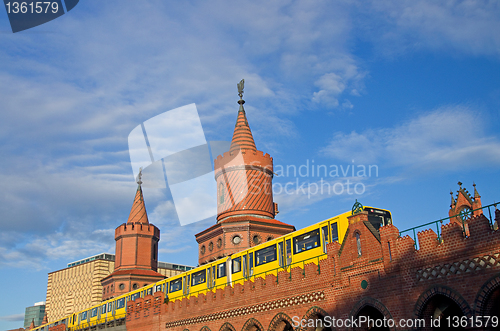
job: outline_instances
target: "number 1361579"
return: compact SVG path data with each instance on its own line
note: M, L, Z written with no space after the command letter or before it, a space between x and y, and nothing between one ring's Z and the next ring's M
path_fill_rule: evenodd
M8 14L12 13L17 14L19 13L24 14L26 13L35 14L49 13L49 11L55 14L59 11L59 6L57 2L33 2L29 3L25 2L6 2L6 6Z

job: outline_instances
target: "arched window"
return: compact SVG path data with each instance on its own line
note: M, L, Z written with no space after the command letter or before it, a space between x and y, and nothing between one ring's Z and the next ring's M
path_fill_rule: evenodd
M223 183L220 183L219 188L219 203L222 204L224 203L224 196L225 192L224 191L224 187Z
M358 232L356 232L355 237L356 235L356 240L358 256L361 256L362 255L361 246L360 237L360 233Z

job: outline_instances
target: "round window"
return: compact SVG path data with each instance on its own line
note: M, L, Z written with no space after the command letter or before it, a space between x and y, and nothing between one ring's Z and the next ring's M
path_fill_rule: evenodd
M271 236L267 238L267 241L269 241L273 240L273 236L272 238Z
M241 237L239 236L234 236L232 240L235 245L239 244L241 241Z
M257 235L256 234L253 238L253 243L255 244L259 244L261 241L260 237Z
M205 252L205 248L204 244L201 248L201 254L204 254Z
M219 249L222 245L222 241L220 237L217 241L217 246Z
M209 244L209 251L212 251L213 249L213 244L211 241Z
M120 284L119 287L120 290L124 290L125 289L125 285L124 284Z
M133 287L134 290L138 288L138 284L136 282L135 284L134 282Z

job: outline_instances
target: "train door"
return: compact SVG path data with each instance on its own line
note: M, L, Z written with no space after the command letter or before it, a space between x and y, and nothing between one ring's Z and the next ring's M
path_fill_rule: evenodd
M322 226L321 230L322 236L323 253L327 253L327 249L326 246L329 242L328 228L328 224L327 224L323 226Z
M242 256L242 263L243 277L246 278L248 277L247 268L247 256L246 254Z
M254 270L253 271L254 267L254 252L250 252L249 255L249 264L248 262L249 266L249 277L253 276Z
M216 264L214 264L211 268L212 272L211 287L212 288L214 288L216 284L217 275L216 270Z
M278 242L278 255L279 265L280 267L284 267L285 265L285 255L284 244L284 240Z
M185 295L185 296L189 294L190 284L190 274L186 275L188 276L183 276L183 285L184 283L183 290L183 295Z
M291 239L286 239L286 255L285 264L286 266L290 266L292 262L292 246Z
M228 257L226 264L227 274L226 273L227 280L227 284L231 286L232 286L232 268L231 257Z

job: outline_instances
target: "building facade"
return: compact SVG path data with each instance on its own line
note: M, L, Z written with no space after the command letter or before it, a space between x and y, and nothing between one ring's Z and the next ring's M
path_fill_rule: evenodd
M43 318L45 314L45 309L46 307L45 302L39 302L34 304L34 305L30 307L26 307L25 312L24 324L24 328L25 328L29 327L32 322L36 325L40 325L42 322Z
M102 253L91 257L70 263L67 268L49 273L48 278L46 304L46 309L48 321L53 321L97 304L103 300L101 280L109 275L113 272L115 263L115 255ZM174 276L193 268L192 266L181 265L164 262L158 262L157 272L167 278ZM40 325L43 315L37 324L35 320L35 325ZM29 326L32 320L29 320L27 326L25 321L25 327Z

